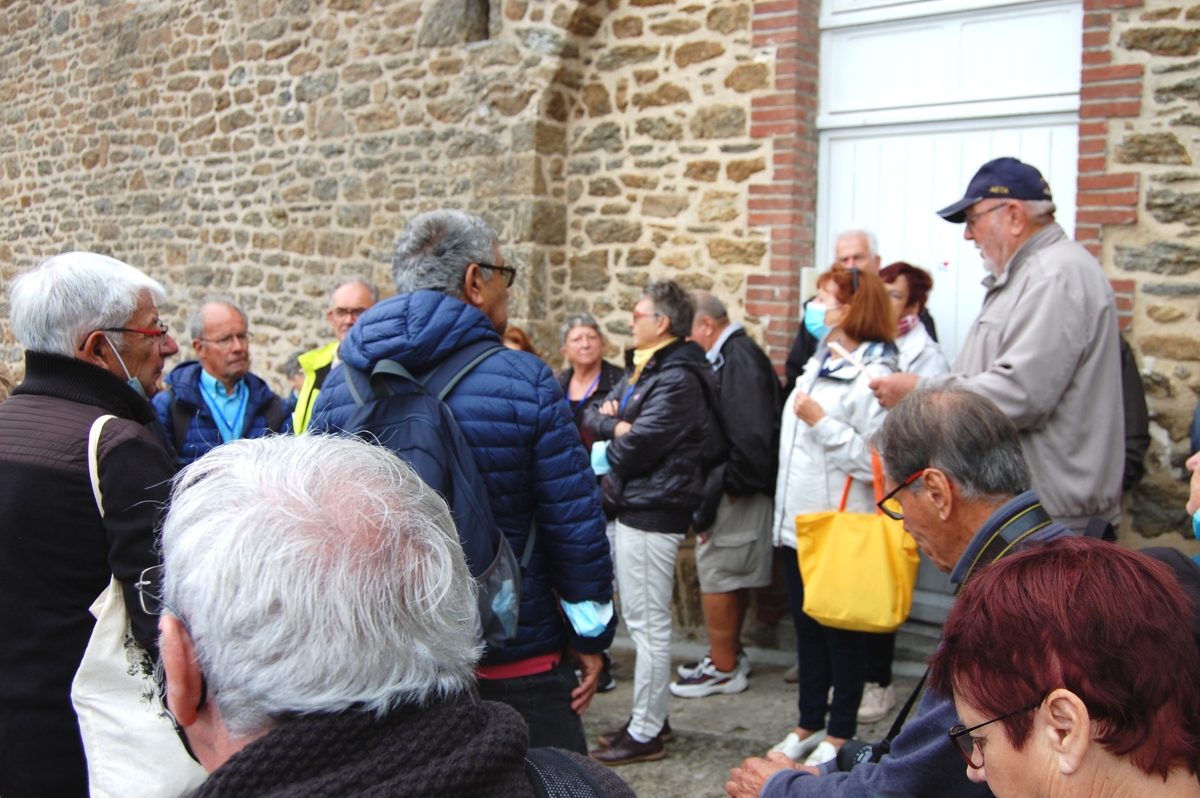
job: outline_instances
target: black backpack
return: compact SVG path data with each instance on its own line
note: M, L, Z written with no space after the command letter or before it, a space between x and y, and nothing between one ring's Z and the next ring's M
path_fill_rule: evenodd
M481 637L490 649L502 648L516 636L521 586L520 571L526 566L533 549L536 530L532 528L519 566L491 511L487 490L468 446L445 399L464 376L490 355L505 349L495 341L483 341L460 350L419 379L393 360L381 360L369 375L344 363L346 383L358 407L345 425L345 431L392 450L414 469L423 481L439 493L448 503L471 574L477 583ZM403 380L402 392L395 391L391 378Z
M549 748L528 749L525 759L526 774L532 786L535 798L609 798L608 793L590 773L560 750Z

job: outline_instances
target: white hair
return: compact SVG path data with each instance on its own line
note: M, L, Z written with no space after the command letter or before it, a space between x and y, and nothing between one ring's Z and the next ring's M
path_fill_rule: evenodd
M1052 200L1021 200L1020 202L1025 206L1026 212L1029 219L1033 224L1040 225L1046 225L1055 221L1056 206Z
M292 714L341 711L354 706L381 714L402 703L417 703L470 690L479 653L475 590L447 504L391 451L354 438L308 434L235 441L213 450L177 475L162 535L165 604L188 626L209 691L229 731L242 735L265 729Z
M230 298L217 296L211 296L204 299L201 304L188 320L188 331L192 340L202 339L206 332L206 310L210 307L218 305L226 306L238 313L242 320L244 326L249 327L248 316L240 306Z
M871 257L878 257L879 251L877 236L871 231L864 229L851 229L839 233L834 243L850 238L862 237L866 240L868 247L868 252Z
M73 356L86 337L94 331L125 326L136 311L143 291L148 292L155 303L162 303L167 296L163 286L137 269L113 258L96 253L79 251L64 253L43 260L37 267L14 278L8 289L10 326L18 342L27 350ZM113 332L110 336L114 346L124 350L126 336Z
M495 231L483 218L455 209L437 209L420 214L409 221L395 245L393 257L393 277L397 291L403 293L421 290L439 291L455 298L462 298L464 277L471 263L491 265L500 242ZM492 270L484 267L482 277L491 280Z

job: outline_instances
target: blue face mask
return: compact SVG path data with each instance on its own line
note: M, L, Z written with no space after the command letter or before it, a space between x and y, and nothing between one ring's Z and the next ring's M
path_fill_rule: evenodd
M1192 517L1192 526L1194 535L1198 541L1200 538L1200 509Z
M116 356L127 376L127 384L143 398L147 398L144 388L139 380L131 375L122 358L110 339L105 335L105 339Z
M805 307L804 320L805 327L812 336L819 341L823 340L830 333L831 328L825 324L826 307L816 301L812 301Z

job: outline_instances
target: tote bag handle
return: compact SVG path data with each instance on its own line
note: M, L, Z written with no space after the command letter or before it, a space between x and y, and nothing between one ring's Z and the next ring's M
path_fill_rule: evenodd
M872 451L871 455L872 459L873 485L876 504L884 498L884 480L881 460L876 452ZM846 481L838 508L838 512L845 512L848 497L853 480L852 476L848 475ZM877 505L875 511L877 515L883 515Z

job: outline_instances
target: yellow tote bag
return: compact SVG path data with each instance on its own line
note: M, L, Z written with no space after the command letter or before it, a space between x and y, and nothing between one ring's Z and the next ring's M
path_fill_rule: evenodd
M903 522L894 520L877 511L874 515L844 512L852 479L848 475L839 510L800 515L795 518L799 568L804 585L803 611L824 626L848 630L881 633L895 631L909 616L919 561L918 548L914 539L903 530ZM882 471L878 456L873 456L874 483L877 502L883 497Z

